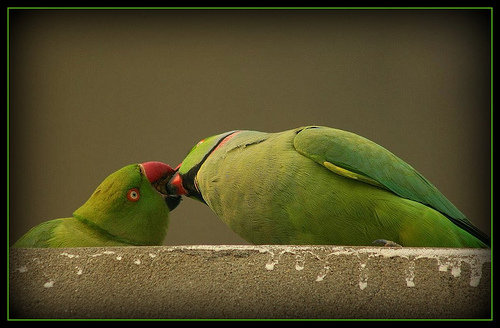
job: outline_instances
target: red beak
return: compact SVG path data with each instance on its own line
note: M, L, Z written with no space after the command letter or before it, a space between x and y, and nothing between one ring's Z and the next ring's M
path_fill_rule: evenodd
M152 183L158 180L163 177L167 176L171 176L173 175L175 171L168 165L164 163L156 161L151 161L149 162L141 163L144 173L149 181Z
M173 194L180 195L185 195L188 193L187 192L183 186L182 181L182 179L178 172L174 174L174 175L168 183L167 191L168 190L173 192Z

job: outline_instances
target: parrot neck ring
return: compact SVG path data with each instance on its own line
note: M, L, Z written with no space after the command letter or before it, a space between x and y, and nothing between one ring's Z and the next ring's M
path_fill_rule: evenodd
M92 221L82 217L79 215L75 213L73 213L73 217L82 223L90 227L94 230L97 231L108 239L114 240L120 243L138 246L141 246L142 244L125 238L114 235L98 225L98 224Z
M197 174L199 170L209 156L215 151L241 131L236 129L235 131L231 131L220 136L219 140L215 143L211 150L204 156L202 160L190 169L186 173L182 174L179 172L175 173L174 175L168 183L168 193L176 195L184 195L195 198L199 200L204 203L206 203L199 189L196 179Z

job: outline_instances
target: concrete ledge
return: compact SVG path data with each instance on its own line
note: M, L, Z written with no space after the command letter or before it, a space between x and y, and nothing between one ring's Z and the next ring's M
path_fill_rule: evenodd
M352 318L491 318L491 263L490 250L474 249L339 247L332 246L184 246L39 249L11 249L9 261L9 314L11 319L21 318Z

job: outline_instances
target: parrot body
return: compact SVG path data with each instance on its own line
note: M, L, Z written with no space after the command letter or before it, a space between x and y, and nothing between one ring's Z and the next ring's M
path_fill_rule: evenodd
M180 201L179 197L165 197L156 190L154 185L158 180L168 178L175 172L168 165L158 162L146 162L146 163L129 165L108 176L96 189L86 203L76 210L71 218L62 218L46 221L32 228L15 243L12 247L81 247L104 246L157 245L161 245L166 235L169 222L169 212L175 208Z
M429 182L409 165L382 147L367 139L352 133L332 128L313 126L276 133L267 133L252 131L234 131L204 139L192 149L168 184L168 188L172 194L185 194L204 202L234 231L246 240L255 244L310 244L371 245L375 240L382 239L389 240L403 246L487 247L486 237Z

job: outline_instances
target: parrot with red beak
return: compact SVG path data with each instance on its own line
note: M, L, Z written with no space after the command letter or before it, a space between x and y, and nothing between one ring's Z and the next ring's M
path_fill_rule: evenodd
M363 245L449 247L489 247L489 237L477 228L430 182L407 163L383 147L361 136L350 132L323 126L307 126L281 132L271 133L243 130L230 131L203 139L194 146L184 159L166 186L167 193L174 195L185 195L207 204L219 218L244 239L254 244L306 244Z
M175 208L181 200L180 196L164 195L157 191L158 184L162 181L169 179L175 172L170 166L161 162L147 162L140 164L132 164L124 167L108 176L96 189L86 202L74 212L72 217L55 219L44 222L34 227L21 237L13 246L18 248L31 247L74 247L152 245L161 245L166 237L169 221L169 212Z

